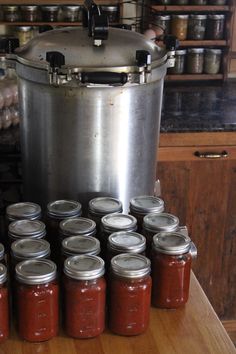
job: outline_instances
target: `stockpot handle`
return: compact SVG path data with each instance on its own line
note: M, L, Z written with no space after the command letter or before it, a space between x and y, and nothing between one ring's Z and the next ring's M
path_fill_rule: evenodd
M81 74L81 82L85 84L88 83L94 84L113 85L122 85L126 84L128 80L128 76L126 73L106 72L84 72L82 73Z
M197 248L195 244L191 241L190 248L190 253L192 257L192 259L197 258Z

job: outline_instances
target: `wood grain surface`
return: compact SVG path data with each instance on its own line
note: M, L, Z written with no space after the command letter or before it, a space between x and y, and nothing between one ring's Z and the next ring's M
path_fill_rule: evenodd
M0 345L0 354L106 354L210 354L230 354L236 353L236 349L227 334L223 326L219 320L194 275L192 274L191 281L190 300L184 308L176 310L167 310L151 309L151 319L149 328L145 334L133 337L123 337L111 334L108 330L99 337L94 339L82 340L76 340L69 338L62 332L55 338L50 341L42 343L28 343L19 339L16 333L12 331L11 338L4 343Z

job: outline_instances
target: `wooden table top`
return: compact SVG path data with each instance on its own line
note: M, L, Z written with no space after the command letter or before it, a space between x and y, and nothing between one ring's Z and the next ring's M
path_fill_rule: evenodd
M191 280L190 299L184 308L176 310L162 310L151 308L151 318L149 328L145 334L133 337L123 337L111 334L108 330L96 339L75 340L67 337L62 333L57 337L47 342L39 343L28 343L19 339L16 333L12 332L10 339L0 345L0 354L173 354L227 354L236 353L236 349L230 339L194 275L192 273Z

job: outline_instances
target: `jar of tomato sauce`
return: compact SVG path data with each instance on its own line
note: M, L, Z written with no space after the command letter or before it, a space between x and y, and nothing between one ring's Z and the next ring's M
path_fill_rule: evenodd
M20 336L25 340L32 342L36 342L45 341L50 339L57 335L58 329L59 306L58 302L59 292L58 285L56 280L57 270L56 264L50 260L43 259L39 260L28 260L18 263L15 268L16 284L17 311L18 313L18 328Z
M91 255L99 255L100 253L100 244L99 240L94 237L90 236L83 236L77 235L79 236L73 236L65 238L62 242L62 255L63 263L66 258L76 255L84 255L82 254Z
M146 244L146 240L144 236L138 233L134 232L120 231L121 232L116 232L111 234L108 238L107 248L106 261L110 264L111 259L115 256L122 253L134 253L141 254L145 255Z
M108 214L115 213L122 213L122 204L118 199L110 197L98 197L89 201L88 216L91 219L96 223L98 231L99 229L100 231L100 226L102 217Z
M142 232L142 228L143 220L144 216L150 213L162 213L164 210L164 202L161 198L153 196L139 196L132 198L130 201L130 214L134 216L137 219L138 227L137 231L141 233Z
M65 238L71 236L79 235L88 236L95 236L96 234L96 224L94 221L87 218L79 217L75 217L77 218L69 218L64 220L60 222L59 227L59 232L61 240L61 241Z
M149 318L151 295L151 283L152 283L150 275L150 260L144 256L137 254L121 254L112 258L111 263L110 295L109 318L109 327L111 331L119 335L131 336L141 334L147 329L149 322Z
M5 265L1 264L0 265L0 343L7 339L9 335L9 301L8 296L9 296L8 292L7 281L7 269Z
M0 245L0 263L1 263L5 265L6 265L6 261L5 248L3 244L1 242Z
M81 216L82 212L82 206L79 202L71 200L59 200L51 202L47 205L47 215L46 219L47 219L46 223L47 229L47 237L50 243L51 247L52 255L52 259L58 262L60 259L60 253L61 243L59 239L59 223L63 220L67 218L73 218Z
M197 255L196 248L189 237L178 232L161 232L153 237L152 258L152 277L153 281L152 296L152 303L155 307L174 309L184 305L188 301L189 294L190 276L192 259Z
M123 231L136 231L137 229L137 222L136 218L131 215L118 213L112 213L114 214L109 214L104 216L101 220L101 231L98 236L99 240L100 240L101 246L102 256L104 257L106 256L107 244L108 237L114 232Z
M188 232L186 227L183 227L179 226L179 218L171 214L166 213L162 213L156 214L157 213L152 213L146 215L143 220L143 233L146 238L147 245L146 248L146 252L147 256L150 256L151 247L152 243L153 236L157 233L163 231L171 232L174 231L179 231L179 229L182 233L187 234Z
M105 311L106 289L106 283L103 276L105 271L105 262L99 257L91 255L77 255L79 256L68 257L64 264L64 268L65 310L65 328L68 335L75 338L87 338L96 337L104 331L105 325Z
M33 239L41 239L45 237L46 235L46 229L45 225L42 221L36 220L16 220L18 221L14 221L9 224L8 233L10 245L13 241L24 238Z

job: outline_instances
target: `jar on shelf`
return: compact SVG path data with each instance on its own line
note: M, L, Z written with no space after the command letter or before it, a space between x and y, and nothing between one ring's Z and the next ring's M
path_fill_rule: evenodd
M78 236L73 236L65 238L62 242L62 248L61 246L62 253L62 257L63 261L67 258L72 256L79 255L94 255L98 256L99 255L101 250L100 248L100 244L99 240L94 237L90 236L84 236L76 235Z
M14 267L17 263L18 263L24 260L31 259L51 258L50 257L50 245L46 240L40 239L22 239L14 241L11 245L11 262Z
M44 238L46 234L46 230L45 225L42 221L36 220L18 220L10 223L8 229L8 234L9 242L10 244L15 241L19 239L25 238L32 239L40 239Z
M61 241L65 238L71 236L79 235L88 236L95 236L96 234L96 224L93 220L86 218L81 217L78 217L74 218L69 218L64 220L60 222L59 227L59 232L61 240Z
M171 68L168 69L168 73L171 74L182 74L185 72L186 60L186 53L187 53L186 49L182 49L180 50L176 50L175 53L175 66Z
M59 291L56 279L57 273L57 268L55 263L49 260L43 259L41 260L28 260L18 263L15 268L16 286L16 292L18 328L19 334L22 339L32 342L39 342L48 340L56 336L58 331L59 305Z
M171 0L158 0L158 2L157 0L158 4L163 5L170 5L171 4Z
M106 257L107 243L108 238L112 233L120 231L136 231L137 229L137 222L136 218L131 215L126 214L114 213L113 214L109 214L104 216L101 221L101 231L98 236L99 239L101 244L101 253L103 257Z
M200 6L203 5L207 5L207 1L209 0L190 0L191 4L192 5L196 5Z
M20 10L19 6L15 5L2 5L3 16L3 20L7 22L17 22L21 20L20 15Z
M110 264L111 259L115 256L122 253L140 254L145 255L146 244L146 240L144 236L138 233L134 232L119 231L121 232L116 232L111 234L108 238L107 248L106 261L106 262Z
M156 32L157 36L158 34L160 35L164 33L165 34L170 34L170 33L171 15L159 15L153 14L152 24L152 28L154 28Z
M208 0L208 4L211 5L215 5L219 6L224 5L227 3L227 0Z
M216 40L220 40L224 38L225 19L225 15L223 14L210 14L212 15L208 15L207 26L207 27L206 33L207 39Z
M204 48L189 48L187 52L187 73L192 74L202 74L203 70L204 56Z
M103 276L105 272L105 262L99 257L91 255L79 255L67 258L64 264L64 290L65 312L65 329L68 336L75 338L92 338L98 336L104 331L105 325L105 314L106 292L106 283Z
M59 7L60 6L54 5L43 5L42 7L41 5L42 16L42 20L46 22L56 22L58 21Z
M189 15L183 14L176 14L171 16L171 34L175 36L180 40L184 40L187 38L187 34L188 24Z
M114 23L119 21L119 6L117 5L102 5L100 6L101 12L102 14L107 15L108 19L110 23Z
M24 45L34 37L34 32L33 27L27 26L19 26L15 28L15 33L19 41L20 46L22 46Z
M77 22L82 20L80 13L81 14L82 14L81 10L81 6L79 5L63 5L61 9L62 9L62 17L63 21L68 22Z
M205 37L206 25L207 19L207 15L201 14L192 14L191 16L190 14L188 25L188 39L197 40L203 40Z
M10 328L9 319L9 297L7 283L7 269L5 265L1 264L0 265L0 343L1 343L6 340L9 336L9 326Z
M157 233L163 231L173 231L180 230L184 233L187 234L188 232L186 227L183 227L179 226L179 218L171 214L166 213L154 214L156 213L152 213L146 215L143 220L143 233L146 238L146 252L147 256L150 256L151 246L153 240L153 236Z
M13 221L25 219L32 220L38 220L42 217L42 212L41 208L38 204L30 202L19 202L21 203L17 203L9 205L6 209L6 215L8 222Z
M153 196L139 196L132 198L130 201L130 214L134 216L137 220L138 228L138 232L142 233L142 228L143 220L144 216L150 213L162 213L164 210L164 202L161 198Z
M189 295L189 291L191 267L192 260L197 254L196 248L189 237L177 232L161 232L153 237L152 254L152 278L153 282L152 291L152 303L154 307L173 309L183 306L187 302Z
M113 213L122 213L122 204L118 199L110 197L98 197L89 201L88 213L88 217L96 222L97 227L98 231L100 228L101 220L103 216Z
M151 283L152 283L150 275L150 260L144 256L137 254L121 254L112 258L111 263L110 288L109 324L109 327L111 331L119 335L129 336L138 335L146 331L149 323L149 318L151 295Z
M187 5L189 2L189 0L175 0L174 3L174 4L179 5Z
M39 7L36 5L23 5L20 7L21 11L21 16L23 21L28 22L37 22L39 19Z
M209 74L218 74L220 70L222 54L222 50L220 49L213 49L207 48L209 49L205 49L204 62L204 73Z

